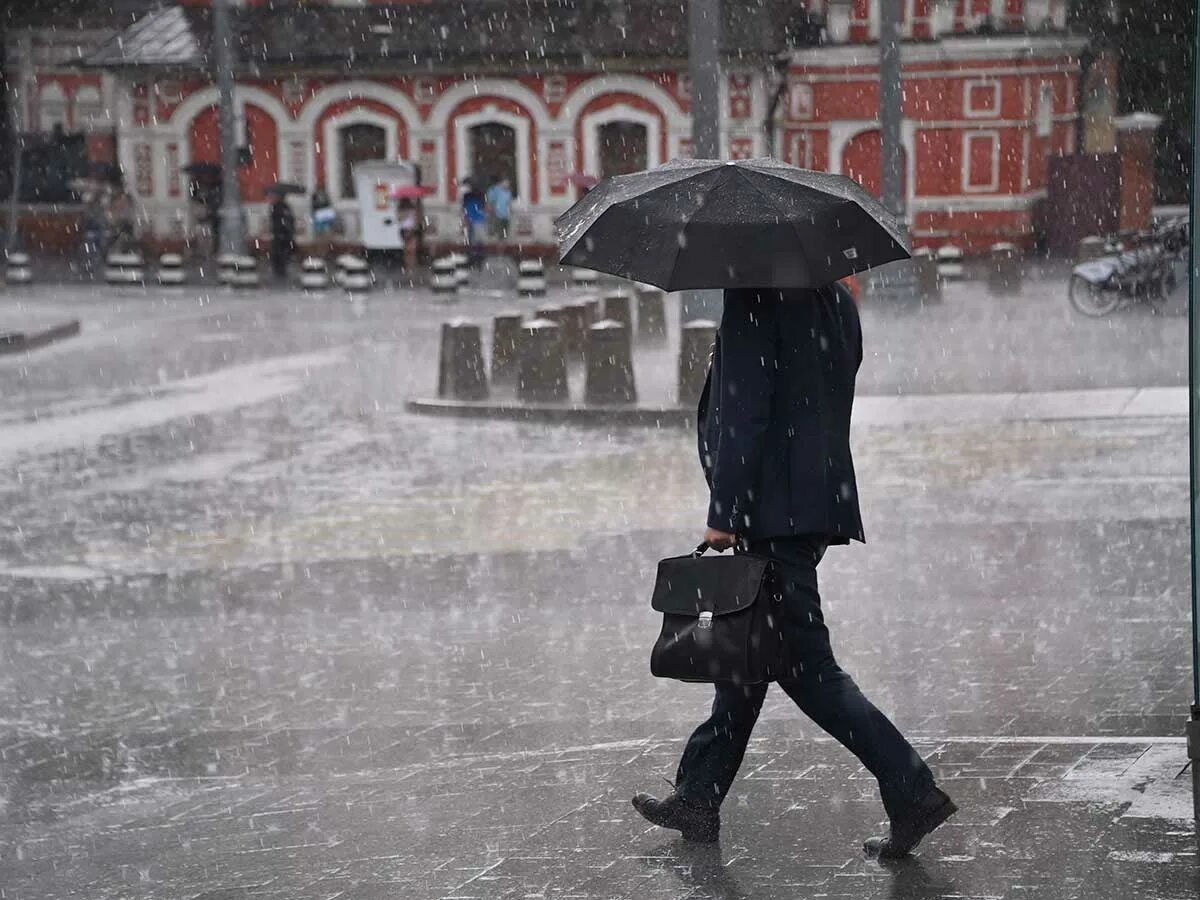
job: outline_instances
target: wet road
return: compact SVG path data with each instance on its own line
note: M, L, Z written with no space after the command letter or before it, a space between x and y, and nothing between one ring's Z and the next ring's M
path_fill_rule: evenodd
M1182 719L1188 702L1187 421L1174 419L943 423L858 429L855 437L870 545L830 552L822 584L841 662L917 741L967 810L917 868L892 873L856 858L856 840L881 817L864 774L781 701L771 698L732 804L721 866L641 827L624 806L631 789L652 788L707 703L704 689L654 682L644 659L656 625L645 595L656 560L692 544L705 506L688 436L677 432L584 430L418 418L402 405L434 384L437 327L449 314L483 317L513 301L477 291L448 308L427 295L378 293L363 301L191 292L167 296L40 287L33 296L0 299L0 330L19 319L83 318L84 335L26 357L0 358L0 877L6 897L62 897L70 886L89 897L601 897L948 896L1193 896L1197 874L1190 827L1178 822ZM865 310L864 394L1185 384L1185 319L1133 310L1096 323L1071 314L1062 284L1039 279L1021 299L994 300L972 286L951 286L943 306L905 314ZM642 392L670 396L670 352L640 358Z

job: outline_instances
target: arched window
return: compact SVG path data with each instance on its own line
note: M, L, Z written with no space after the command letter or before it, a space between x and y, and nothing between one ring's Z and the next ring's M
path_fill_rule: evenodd
M83 86L75 92L73 104L73 118L75 130L90 134L109 129L110 123L104 108L100 90L93 86Z
M486 184L507 178L515 193L520 182L517 176L517 137L515 128L499 122L484 122L469 128L469 149L470 171L462 174L474 176Z
M598 125L599 173L601 177L627 174L648 168L649 150L649 137L646 125L636 122L617 120Z
M353 175L354 165L364 162L388 159L388 149L387 132L383 127L365 123L347 124L338 129L338 137L341 163L340 180L341 196L347 200L356 197Z
M42 86L39 92L39 123L41 132L52 132L57 125L65 130L69 130L67 98L61 86L53 81Z

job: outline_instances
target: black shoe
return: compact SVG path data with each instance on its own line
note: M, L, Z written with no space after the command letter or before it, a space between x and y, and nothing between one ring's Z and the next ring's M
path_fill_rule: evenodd
M649 794L639 793L632 798L633 807L646 819L657 826L680 831L684 840L695 842L710 843L718 840L720 827L719 811L707 810L687 804L674 793L663 800L659 800Z
M922 839L948 820L957 811L957 807L948 795L934 786L903 818L890 822L890 832L887 836L871 838L864 842L864 851L870 856L877 856L882 859L895 859L905 857L918 846Z

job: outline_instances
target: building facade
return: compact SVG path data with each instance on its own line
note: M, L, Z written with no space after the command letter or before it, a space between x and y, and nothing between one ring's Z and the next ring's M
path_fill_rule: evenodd
M264 230L266 186L279 180L328 191L353 242L358 234L359 202L350 176L354 163L378 158L416 161L432 194L425 205L432 237L452 241L459 237L459 185L464 177L508 177L516 192L512 238L533 246L553 243L553 218L578 198L575 175L608 175L648 167L692 152L685 9L641 0L578 0L541 7L481 0L474 20L465 20L459 2L386 3L321 0L266 5L247 0L235 10L243 65L237 91L246 162L240 178L252 234ZM1047 191L1048 159L1076 150L1083 40L1066 32L1065 0L903 0L905 195L915 243L938 245L952 240L974 250L998 240L1033 242ZM143 214L144 232L166 243L186 241L199 211L189 199L189 163L218 161L216 91L209 76L207 0L150 9L105 42L91 32L80 61L50 67L19 51L14 56L26 89L20 108L26 129L88 129L98 149L109 143ZM878 194L880 145L878 125L878 0L779 0L748 17L739 3L725 3L720 109L723 153L733 159L773 153L794 164L848 174ZM73 37L56 28L59 43Z

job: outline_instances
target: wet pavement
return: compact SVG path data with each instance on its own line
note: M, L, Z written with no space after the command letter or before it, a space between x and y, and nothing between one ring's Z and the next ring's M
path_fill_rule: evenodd
M679 431L581 429L420 418L404 412L406 398L431 391L441 319L538 304L475 290L450 307L423 293L379 292L363 300L190 291L174 294L46 287L0 298L0 330L22 319L82 318L82 336L0 364L0 898L364 898L1195 897L1200 884L1182 732L1189 690L1187 421L1175 415L1013 419L982 414L859 422L855 436L869 545L831 551L820 572L840 662L913 738L964 810L908 864L887 868L861 858L857 845L883 818L870 777L783 701L771 696L726 812L722 847L696 851L641 823L626 804L633 790L657 789L709 701L705 688L655 682L646 663L656 624L646 596L657 558L690 548L702 523L704 493L688 434ZM990 298L976 285L951 285L942 306L913 312L867 310L863 394L979 393L980 410L994 393L1185 385L1186 319L1135 309L1095 322L1071 313L1062 282L1047 275L1019 298ZM643 390L670 397L670 349L640 356Z

